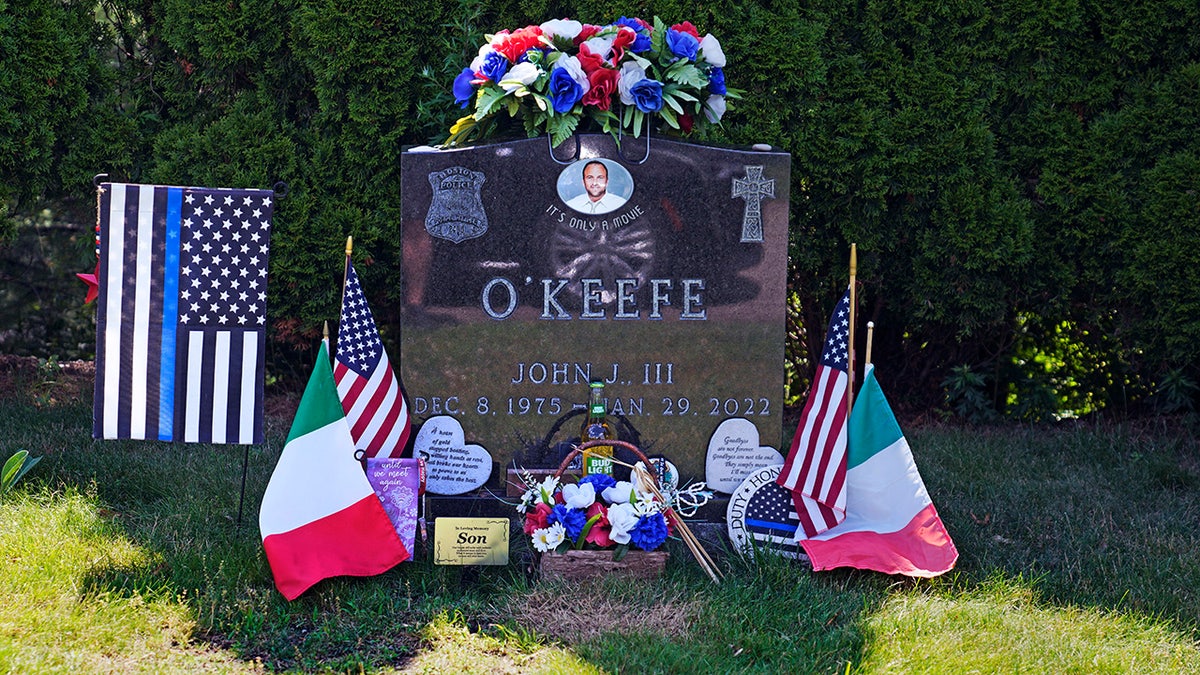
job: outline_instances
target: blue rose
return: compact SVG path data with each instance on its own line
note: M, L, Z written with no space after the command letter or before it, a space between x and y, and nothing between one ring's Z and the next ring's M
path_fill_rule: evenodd
M474 72L469 68L464 68L460 74L455 78L452 89L456 102L460 104L462 108L466 109L475 93L475 89L471 82L474 78Z
M709 70L709 83L708 88L712 94L723 96L727 93L724 73L722 68L714 67Z
M668 528L664 517L660 512L640 517L637 523L630 532L631 543L641 549L646 551L655 550L664 543L668 535Z
M561 504L553 506L551 514L547 515L547 524L551 525L557 522L563 525L569 539L576 540L586 524L588 518L584 510L569 508Z
M651 40L648 29L639 21L621 16L615 23L615 25L627 27L635 31L637 35L634 42L629 48L633 53L641 53L647 51L651 48Z
M556 113L563 114L569 112L582 97L584 93L583 88L565 68L556 68L551 72L550 83L550 92L553 108Z
M693 62L696 58L699 46L699 42L695 37L688 33L681 32L674 29L668 29L666 36L666 43L672 54Z
M615 485L616 481L612 476L605 474L594 473L586 475L578 481L580 484L587 483L592 484L596 494L601 495L604 490Z
M644 113L656 113L663 107L662 84L658 81L646 78L639 81L631 86L629 92L638 110Z
M503 54L494 51L487 54L484 58L479 72L485 77L493 82L498 82L503 78L509 67L509 61Z

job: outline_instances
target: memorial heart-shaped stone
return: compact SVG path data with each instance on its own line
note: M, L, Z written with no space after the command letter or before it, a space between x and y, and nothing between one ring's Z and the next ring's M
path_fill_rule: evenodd
M491 455L483 446L472 444L466 444L464 431L459 421L452 416L437 416L429 419L422 425L414 442L414 456L426 459L426 488L429 493L444 495L455 495L467 493L482 486L491 475L493 462Z
M729 418L722 422L710 438L706 458L706 482L709 488L722 493L733 493L747 476L765 466L784 463L784 459L780 452L773 448L759 445L760 439L758 428L746 418Z

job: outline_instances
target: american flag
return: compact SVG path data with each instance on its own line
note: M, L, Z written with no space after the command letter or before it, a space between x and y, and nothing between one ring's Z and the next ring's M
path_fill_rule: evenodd
M398 457L404 449L411 431L411 421L400 384L391 366L352 263L348 260L338 333L334 372L335 381L356 448L362 450L366 457Z
M250 444L263 442L262 418L267 268L274 191L267 190L221 189L109 183L100 185L100 246L95 395L93 433L95 438Z
M802 530L796 533L798 539L814 536L840 523L845 517L845 486L847 466L847 404L850 296L849 288L836 306L829 325L822 354L804 410L786 460L777 481L780 486L790 490Z

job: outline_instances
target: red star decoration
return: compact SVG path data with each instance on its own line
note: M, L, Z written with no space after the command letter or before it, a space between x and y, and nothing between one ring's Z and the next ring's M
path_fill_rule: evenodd
M91 273L77 273L76 276L87 284L88 288L84 303L86 304L90 303L98 297L98 284L99 262L97 262L95 270Z

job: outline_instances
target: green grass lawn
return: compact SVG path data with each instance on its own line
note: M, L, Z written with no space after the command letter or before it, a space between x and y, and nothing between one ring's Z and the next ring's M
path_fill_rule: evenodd
M616 580L594 587L529 582L518 567L467 569L408 562L376 578L327 580L291 604L274 590L257 529L257 506L290 424L290 412L269 419L267 444L250 449L245 512L237 523L243 448L92 441L87 397L64 400L0 393L0 460L22 448L44 458L0 503L0 673L72 672L525 672L1124 673L1200 673L1200 460L1194 419L1175 419L1155 425L908 429L908 436L925 481L961 554L957 569L939 579L918 581L853 571L814 574L801 564L762 557L755 562L727 556L723 585L710 583L681 546L674 547L666 575L658 582L631 584Z

